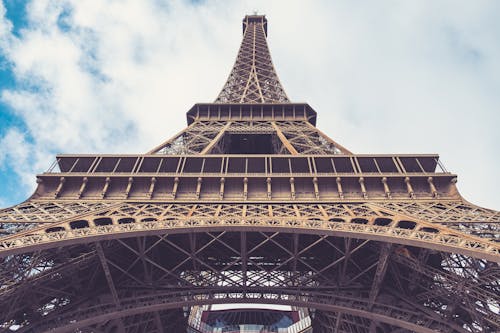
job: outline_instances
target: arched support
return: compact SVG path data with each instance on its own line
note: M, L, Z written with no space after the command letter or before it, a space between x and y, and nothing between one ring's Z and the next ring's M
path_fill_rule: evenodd
M179 308L190 306L222 303L227 304L249 303L286 305L311 308L329 312L348 314L369 319L421 333L432 333L438 330L443 331L467 332L465 330L428 316L395 306L377 303L373 304L372 310L367 310L371 301L347 295L341 295L337 293L299 292L292 290L273 288L264 289L255 288L243 293L239 290L228 288L221 288L188 290L168 293L149 295L144 295L122 300L122 307L116 307L114 303L96 305L88 307L80 307L75 311L62 314L56 313L43 319L41 323L30 325L18 332L25 332L32 330L39 332L61 333L70 331L97 323L136 314Z
M194 218L180 219L170 218L163 220L134 221L136 223L100 225L71 230L50 230L44 233L28 234L15 237L6 237L0 241L0 257L73 244L80 244L109 239L165 234L176 234L190 232L225 231L241 231L284 232L325 235L365 239L432 249L445 252L462 254L499 263L500 259L500 245L471 237L461 238L457 235L416 230L417 222L402 221L396 226L380 226L361 223L361 219L354 218L350 223L339 223L316 219L282 218L260 217L256 219L251 218L227 217L218 219L204 218Z

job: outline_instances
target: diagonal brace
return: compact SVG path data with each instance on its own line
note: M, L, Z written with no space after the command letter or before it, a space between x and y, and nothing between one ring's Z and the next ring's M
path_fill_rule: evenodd
M390 253L391 255L393 245L390 243L384 243L381 247L380 254L375 274L369 296L369 310L371 310L378 295L383 281L385 277L389 261Z

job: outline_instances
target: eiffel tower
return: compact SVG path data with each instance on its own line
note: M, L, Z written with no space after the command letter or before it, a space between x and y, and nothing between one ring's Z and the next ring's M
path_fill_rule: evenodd
M291 103L280 83L267 46L267 18L256 14L243 18L243 40L232 71L214 103L195 104L187 113L187 128L145 154L103 155L59 154L50 170L37 176L37 191L21 204L0 211L0 330L9 332L186 332L189 325L193 332L216 332L193 322L195 312L213 304L277 304L310 311L313 332L499 332L500 259L499 212L475 206L461 197L456 186L456 175L445 170L436 154L357 155L351 152L316 128L316 112L307 104Z

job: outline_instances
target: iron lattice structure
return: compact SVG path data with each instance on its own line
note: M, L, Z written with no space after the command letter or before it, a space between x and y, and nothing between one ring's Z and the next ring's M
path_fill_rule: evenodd
M355 155L316 129L316 113L309 105L290 103L272 65L266 42L267 22L264 16L245 16L243 41L233 70L215 104L197 104L187 112L188 128L144 155L59 155L53 168L38 176L38 188L26 202L0 211L1 232L0 325L3 331L32 332L185 332L190 307L219 303L250 303L282 304L312 309L314 332L499 332L500 256L499 231L500 213L470 204L456 191L456 175L442 169L437 155Z

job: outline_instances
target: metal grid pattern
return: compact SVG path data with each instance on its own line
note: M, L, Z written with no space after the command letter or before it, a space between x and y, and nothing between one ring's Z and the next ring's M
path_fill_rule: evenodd
M247 16L244 20L244 29L243 40L236 61L227 81L224 86L215 103L284 103L289 102L288 98L278 78L272 62L266 39L266 32L267 20L262 16Z
M466 332L483 333L500 331L500 273L499 212L471 205L462 198L455 187L456 178L442 167L436 155L355 155L315 128L316 113L307 105L291 104L279 82L266 44L267 20L262 15L245 16L243 41L234 68L215 104L197 105L188 112L188 127L145 155L96 156L82 155L61 157L57 162L61 172L53 171L39 175L39 185L34 195L24 203L0 211L0 330L7 332L186 332L190 308L219 303L248 303L283 304L310 309L314 332L378 333L401 332ZM226 154L233 135L272 136L272 155Z
M332 154L349 153L346 149L339 145L308 122L295 120L281 121L209 121L197 120L191 124L183 131L149 153L156 154L182 155L187 154L221 154L225 153L221 146L222 140L225 134L241 133L262 134L272 134L277 135L283 149L278 149L276 154L304 154L325 155Z
M195 305L221 303L270 303L312 308L342 317L339 326L360 330L365 326L377 325L389 332L397 327L417 332L467 332L493 331L500 324L494 308L498 301L500 269L480 259L419 248L412 248L375 241L322 235L281 232L211 231L207 232L135 237L68 246L64 249L55 248L41 253L31 252L29 256L17 255L4 258L3 265L9 265L20 272L29 268L31 274L8 286L2 294L2 319L24 317L32 324L21 330L66 332L110 321L124 321L129 316L142 314L142 320L148 321L155 312ZM30 305L25 299L26 294L45 305L26 317L27 309ZM350 326L354 316L362 318L358 325ZM471 313L471 317L456 314ZM41 316L43 320L37 321L35 316ZM133 331L123 322L127 331ZM476 275L479 267L482 274Z

